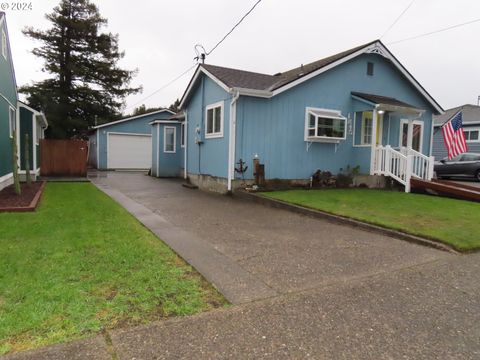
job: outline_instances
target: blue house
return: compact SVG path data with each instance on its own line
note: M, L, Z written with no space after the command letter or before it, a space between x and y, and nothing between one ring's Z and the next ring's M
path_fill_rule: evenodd
M155 121L164 121L169 119L174 113L166 108L160 110L126 118L116 121L96 126L89 140L89 163L99 169L111 169L115 170L130 169L146 170L151 168L152 164L152 128L151 123Z
M480 106L466 104L461 106L446 110L444 114L436 116L434 116L434 124L433 147L432 155L434 156L436 160L440 160L448 156L447 147L446 149L441 128L441 127L460 111L462 114L462 119L465 136L469 152L480 153Z
M433 126L432 115L443 113L443 109L380 41L376 40L369 43L285 72L270 75L204 64L199 65L181 100L185 116L184 176L201 188L222 192L231 191L245 183L251 183L254 178L252 162L254 158L264 165L265 179L280 179L298 183L307 183L317 169L338 173L343 169L358 167L363 177L359 180L373 186L386 177L391 177L405 186L405 190L409 191L412 176L427 180L433 176L433 160L431 156L431 143ZM239 173L240 160L249 166L246 172Z
M17 126L17 103L18 99L16 82L10 47L5 13L0 11L0 190L5 187L13 183L12 162L12 149L11 144L13 137L13 133Z

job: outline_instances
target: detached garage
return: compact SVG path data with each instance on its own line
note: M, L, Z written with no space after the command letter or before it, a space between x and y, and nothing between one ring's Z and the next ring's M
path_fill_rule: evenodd
M99 169L120 170L145 170L150 169L152 162L152 140L151 127L150 123L169 119L174 113L166 109L156 111L139 115L104 124L94 127L95 132L90 135L90 157L89 162Z

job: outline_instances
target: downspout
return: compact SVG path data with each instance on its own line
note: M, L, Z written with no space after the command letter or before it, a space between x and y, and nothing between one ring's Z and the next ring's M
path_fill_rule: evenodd
M185 116L184 131L184 178L185 180L188 178L187 165L187 157L188 137L188 117L187 110L184 111Z
M236 104L238 99L240 95L238 91L232 91L232 98L230 106L230 115L229 138L228 166L227 189L230 194L232 191L232 181L234 177L234 170L236 139Z

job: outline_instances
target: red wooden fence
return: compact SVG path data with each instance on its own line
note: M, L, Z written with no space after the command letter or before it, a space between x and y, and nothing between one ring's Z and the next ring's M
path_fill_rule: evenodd
M40 170L41 176L86 176L87 172L88 142L81 140L64 140L42 139L40 142L40 158L41 168Z

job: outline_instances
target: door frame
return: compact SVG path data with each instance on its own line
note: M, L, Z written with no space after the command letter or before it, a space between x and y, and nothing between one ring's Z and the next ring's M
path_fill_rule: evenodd
M424 127L424 121L422 120L413 120L411 121L407 119L401 119L400 121L399 134L399 148L403 147L403 130L404 124L408 124L407 131L407 146L408 148L408 144L412 143L413 139L413 126L416 125L420 125L421 127L419 150L420 153L423 153L423 149Z

